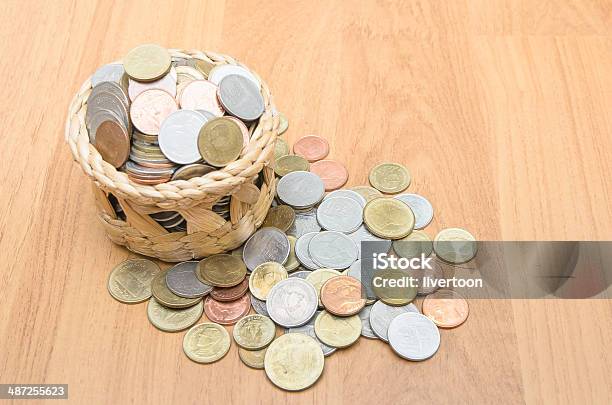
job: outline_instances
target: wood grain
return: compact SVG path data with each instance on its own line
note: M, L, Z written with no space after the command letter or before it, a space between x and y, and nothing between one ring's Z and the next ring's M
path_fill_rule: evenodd
M97 222L90 184L72 160L62 137L67 105L83 80L101 64L118 59L138 43L155 42L166 46L217 50L237 57L267 79L277 104L290 120L289 142L312 132L328 138L332 157L346 163L350 173L349 185L366 184L368 169L380 161L397 161L409 166L414 179L410 190L429 196L437 212L429 234L448 226L463 226L482 239L612 239L612 119L612 3L601 0L520 0L263 2L255 1L66 1L42 2L7 0L0 15L3 89L0 114L3 130L0 139L0 251L2 255L0 277L0 383L69 383L71 403L405 403L415 401L443 403L611 403L612 303L608 300L556 301L472 301L469 322L455 330L442 331L442 346L435 358L419 364L400 360L383 342L363 340L327 359L323 378L309 391L291 394L275 389L262 373L242 366L234 346L225 359L207 367L190 362L181 352L182 334L161 333L148 323L144 305L125 306L112 300L104 287L110 269L130 255L125 249L112 245Z

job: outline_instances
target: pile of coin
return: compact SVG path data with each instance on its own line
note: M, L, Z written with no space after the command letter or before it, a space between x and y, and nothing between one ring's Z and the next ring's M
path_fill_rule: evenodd
M276 149L282 169L275 167L279 178L276 200L260 228L241 247L228 254L217 254L198 261L180 263L164 271L147 259L131 259L117 266L110 276L108 290L119 301L132 303L149 299L147 312L150 322L160 330L175 331L191 328L183 337L183 352L193 361L206 364L221 359L229 350L232 339L236 343L240 360L249 367L263 369L271 382L282 389L293 391L305 389L315 383L322 374L326 356L352 345L361 337L386 341L396 354L411 361L422 361L434 355L441 344L439 328L454 328L466 321L469 311L468 302L453 290L415 289L406 297L395 298L381 294L379 299L366 299L362 293L360 249L362 241L378 241L392 255L408 258L433 255L449 264L465 263L475 257L476 249L462 249L459 254L448 249L444 242L451 241L475 242L474 237L465 230L453 228L443 230L432 240L423 230L433 220L433 207L425 197L416 194L402 193L411 183L410 174L404 166L394 163L383 163L373 168L369 174L370 185L325 192L347 182L343 173L326 168L324 178L309 170L329 153L327 141L315 136L309 136L297 141L290 156L288 145L280 138ZM416 295L424 296L420 310L415 304ZM194 326L204 312L207 321ZM234 325L231 334L221 325Z
M165 48L150 44L136 47L128 53L121 63L113 63L100 67L91 78L92 90L87 100L86 123L90 140L106 162L125 172L132 181L141 184L155 185L173 180L185 180L211 172L227 165L237 159L250 138L249 126L253 125L264 112L264 103L258 79L245 68L235 65L213 65L198 59L173 58ZM229 216L229 201L222 201L216 209L220 215Z

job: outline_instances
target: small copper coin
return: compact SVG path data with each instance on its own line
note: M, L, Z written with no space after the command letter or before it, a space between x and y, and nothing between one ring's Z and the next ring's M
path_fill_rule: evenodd
M215 287L210 294L211 297L216 300L222 302L234 301L238 299L244 295L248 291L249 285L249 281L248 277L244 277L246 278L239 284L235 286L226 288L220 287Z
M310 162L314 162L325 158L329 152L329 145L326 139L314 135L310 135L301 138L296 141L293 147L293 152L297 155L302 156Z
M469 306L467 301L458 293L452 290L442 289L425 297L423 301L422 308L423 314L430 318L438 327L447 328L453 328L459 326L467 320L469 313Z
M240 299L229 302L221 302L216 300L209 296L205 298L204 307L204 312L210 321L224 325L230 325L236 323L241 318L249 313L251 307L250 294L245 294Z
M321 302L327 311L332 313L337 316L350 316L359 313L366 303L365 299L362 295L362 287L360 281L355 278L348 276L337 276L331 278L324 283L321 289Z
M348 181L348 172L345 166L336 161L330 160L320 160L310 165L310 172L318 175L323 180L325 187L325 191L332 191L340 188Z
M179 109L174 97L165 91L157 89L145 90L135 98L130 107L130 115L133 125L142 133L150 135L158 135L161 124L166 117Z
M122 124L116 121L108 120L101 123L96 130L95 145L94 145L104 160L105 161L117 168L123 165L129 157L130 151L130 139L128 135L127 130Z
M218 87L214 84L206 80L194 80L184 87L180 95L180 104L183 109L195 110L199 110L199 109L208 111L219 117L224 114L224 110L218 100L217 95Z

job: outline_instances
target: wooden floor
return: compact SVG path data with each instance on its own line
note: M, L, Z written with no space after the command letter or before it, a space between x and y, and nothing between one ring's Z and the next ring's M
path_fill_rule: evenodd
M103 63L119 59L138 43L155 42L166 46L215 50L233 55L257 71L273 89L277 105L290 119L289 142L311 132L329 139L332 157L348 165L351 185L366 184L368 169L380 161L399 161L410 168L414 179L410 189L432 200L436 213L429 235L446 226L463 226L482 240L544 239L612 240L612 2L600 0L544 0L363 1L168 1L153 5L148 1L3 1L0 15L1 95L0 178L0 383L68 383L71 403L247 403L314 403L353 404L404 403L610 403L612 399L612 302L608 300L556 301L473 301L469 321L455 330L443 331L440 352L427 362L411 363L398 358L384 342L361 339L356 345L327 358L323 376L312 389L290 395L273 387L263 372L249 369L240 363L234 346L224 360L208 366L191 363L181 352L182 333L162 334L148 323L144 305L127 306L114 301L105 290L110 268L131 255L107 239L97 221L89 181L74 163L62 136L68 103L84 79Z

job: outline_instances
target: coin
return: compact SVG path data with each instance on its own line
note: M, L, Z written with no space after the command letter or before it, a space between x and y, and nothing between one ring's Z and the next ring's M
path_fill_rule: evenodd
M276 332L275 325L269 317L258 314L251 315L248 315L240 319L233 328L233 337L238 346L248 350L260 350L267 346L274 340Z
M370 315L372 306L366 306L358 314L360 318L362 326L361 332L361 336L371 339L376 339L378 338L372 329L370 322Z
M165 156L170 160L179 164L192 164L200 160L201 156L198 147L198 139L201 129L207 121L206 117L198 112L189 110L179 110L168 115L161 125L158 137L159 147Z
M224 64L213 67L210 71L208 78L213 84L219 85L224 78L230 75L238 75L243 77L249 80L259 88L260 84L258 79L247 69L241 66L237 65L228 64Z
M317 209L312 209L307 211L295 213L295 219L292 226L286 231L287 235L291 235L297 238L301 237L307 233L314 232L319 232L321 228L316 218Z
M161 271L158 265L151 261L146 259L130 259L121 263L114 268L109 277L108 284L108 291L114 298L123 303L136 303L145 301L151 297L151 283L157 274Z
M254 310L259 314L264 315L269 317L266 306L266 301L260 300L254 296L255 295L250 294L251 300L251 304Z
M285 333L300 333L312 337L319 345L325 357L329 356L337 350L335 347L329 346L320 341L316 335L315 330L314 323L317 316L323 311L317 311L315 315L311 318L309 322L304 325L296 327L285 329Z
M308 250L308 246L313 237L319 233L317 232L311 232L303 235L297 239L295 246L295 253L298 260L303 266L310 270L315 270L319 268L319 267L312 259Z
M235 160L239 157L243 146L243 137L240 127L232 120L226 117L222 117L211 120L204 124L200 131L198 141L198 145L201 156L207 163L213 166L222 167Z
M404 313L394 318L388 329L389 343L394 351L400 356L408 360L417 361L426 360L435 354L440 345L440 334L438 329L434 323L427 317L421 314L415 313Z
M443 261L434 260L431 268L415 269L410 268L405 270L411 278L417 281L418 285L417 290L417 295L428 295L439 289L439 283L438 281L444 278L444 273L441 265ZM428 283L426 286L423 280L428 279Z
M119 122L108 120L101 123L97 128L95 132L95 140L94 145L104 160L108 163L117 168L122 166L129 157L130 149L130 139L126 128Z
M458 293L452 290L446 289L441 289L436 292L425 297L422 307L423 314L430 318L438 327L447 328L453 328L462 324L467 320L469 313L469 306L467 301Z
M224 325L230 325L235 323L240 319L249 313L251 307L249 294L246 294L237 300L229 302L222 302L214 300L212 297L208 296L204 301L204 311L209 320Z
M362 208L366 205L367 201L363 196L356 192L351 190L345 189L341 189L328 193L324 198L324 200L337 197L342 197L349 198L357 202Z
M229 350L231 344L229 334L223 326L210 322L206 322L193 326L185 335L183 341L183 349L186 355L192 360L199 363L212 363L222 358Z
M248 79L243 76L234 74L231 74L224 77L219 83L218 98L225 110L230 114L244 121L253 121L259 118L264 112L264 101L258 86Z
M283 176L279 181L277 187L277 193L279 198L287 204L295 208L305 208L310 207L320 202L324 196L325 186L320 177L316 174L304 171L296 171Z
M242 362L249 367L256 369L264 369L264 363L265 355L267 351L267 347L260 350L247 350L242 348L238 348L239 357Z
M381 301L378 301L371 306L370 318L369 318L371 327L374 333L383 341L388 342L388 336L387 332L390 324L394 318L403 313L410 312L419 313L418 308L412 303L402 306L390 306Z
M287 328L300 326L308 322L316 312L318 307L318 303L317 292L312 284L303 279L295 278L288 278L280 281L272 287L268 294L266 302L267 311L271 319L277 324Z
M261 264L267 262L285 263L289 255L290 249L290 244L288 238L283 232L276 228L270 227L265 227L258 230L248 239L244 246L243 253L244 262L249 270L252 271Z
M310 169L311 172L318 175L323 181L325 186L325 191L332 191L340 188L348 181L348 171L341 163L331 160L321 160L311 164Z
M351 233L355 231L362 225L363 207L360 203L351 198L343 197L336 197L323 200L317 209L317 219L322 228L329 231L336 231L344 233Z
M145 134L154 135L159 134L160 128L163 121L172 113L178 110L176 102L170 94L162 90L154 89L144 91L134 99L130 107L130 115L133 125L141 132Z
M235 286L231 287L216 287L210 292L211 297L218 301L233 301L238 299L244 295L248 291L249 285L249 280L246 276L241 283Z
M378 285L374 284L373 287L374 294L382 301L389 305L398 306L406 305L415 299L417 294L417 287L412 285L401 285L402 281L408 279L409 275L407 271L399 268L388 268L386 269L378 270L374 273L373 277L381 279L383 283Z
M284 114L283 113L279 113L279 125L277 134L280 135L287 131L289 124L288 120Z
M312 272L306 277L306 281L310 283L314 286L317 293L318 299L318 306L322 307L323 305L321 301L321 289L324 283L330 279L341 275L341 273L336 270L332 269L319 269Z
M360 259L356 261L349 267L349 268L342 273L342 274L353 278L359 281L363 288L362 279L362 275L361 266L362 260ZM371 305L377 300L366 298L366 305ZM363 294L364 297L368 294Z
M141 82L131 79L129 79L128 93L130 100L134 100L141 92L151 89L155 89L164 90L174 97L176 96L177 86L177 74L173 67L168 73L159 79L151 82Z
M320 267L335 269L344 269L349 267L358 257L358 252L356 244L347 236L339 232L329 231L324 231L314 236L311 240L308 246L308 251L313 261Z
M384 195L379 191L372 187L368 186L356 186L349 189L356 192L362 196L366 201L366 203L376 198L381 197Z
M369 201L363 211L364 221L370 232L379 237L387 239L400 239L409 235L412 231L414 227L414 215L408 206L400 201L392 198L379 198Z
M192 164L183 166L176 170L172 176L172 180L188 180L195 177L200 177L205 175L211 172L216 170L214 167L202 164L196 164Z
M362 225L355 231L347 235L356 245L358 249L358 257L361 257L361 246L362 242L376 242L380 244L380 248L376 248L381 252L388 252L391 246L392 241L380 238L370 233L366 227Z
M405 203L410 207L414 214L415 218L415 229L421 229L425 227L432 221L434 213L433 208L431 204L426 198L421 196L417 194L401 194L393 197Z
M275 145L274 156L276 161L277 160L281 157L289 154L289 147L286 141L280 137L277 137Z
M321 298L321 302L327 311L337 316L350 316L359 313L365 305L366 301L363 297L361 285L360 281L352 277L342 276L332 277L323 284L320 292Z
M317 317L315 321L315 332L320 341L330 346L338 348L344 348L350 346L358 340L361 334L361 321L358 315L343 317L336 316L326 311L322 311Z
M372 186L383 193L392 193L390 194L398 193L404 190L409 186L411 179L410 174L404 166L396 163L383 163L374 167L370 172L369 177L369 181Z
M146 82L155 80L161 77L167 73L171 66L171 58L167 49L154 44L145 44L132 49L124 58L123 63L126 73L133 79Z
M425 232L416 230L409 235L401 239L393 241L393 249L396 254L401 257L408 258L421 257L422 254L425 257L429 257L433 250L433 244L431 239Z
M194 67L189 65L183 66L177 66L176 68L177 76L177 80L179 84L186 83L196 80L202 80L206 79L205 75L198 69Z
M447 262L454 264L462 264L471 260L475 257L477 250L477 244L474 236L467 231L459 228L448 228L440 231L434 238L433 247L437 257Z
M195 305L184 309L174 309L166 307L157 302L155 298L151 298L148 303L147 308L147 315L150 322L157 328L166 332L174 332L186 329L193 325L200 319L203 312L203 305L201 301Z
M203 110L208 111L218 117L220 117L224 114L224 110L217 97L217 93L218 89L217 85L206 80L193 80L186 85L182 90L179 97L179 100L181 108L189 110Z
M211 292L213 287L200 281L196 275L198 267L198 261L188 261L186 262L179 263L169 269L166 275L166 283L171 292L181 297L188 298L192 298L201 297Z
M245 279L246 273L246 267L241 259L231 254L217 254L207 257L199 262L198 271L198 277L203 282L218 287L232 287L238 285Z
M201 301L201 297L191 298L185 298L178 296L170 291L166 283L166 275L169 270L167 270L158 273L152 281L152 285L151 285L153 297L162 305L169 308L185 308L193 306Z
M325 158L329 153L329 145L326 139L313 135L309 135L299 139L294 143L293 150L295 154L303 157L310 162L314 162Z
M103 82L114 82L121 85L123 83L125 83L125 71L122 63L113 63L104 65L95 71L91 78L91 83L92 87L95 87L99 84Z
M293 236L287 236L288 239L290 243L290 252L287 260L285 264L284 265L285 268L289 273L297 269L300 265L300 263L297 258L295 252L295 244L297 239Z
M295 278L306 279L307 277L311 272L312 271L303 270L299 270L301 271L292 272L294 273L289 274L289 278Z
M309 162L301 156L295 155L285 155L280 157L276 160L276 164L274 170L276 174L280 177L284 176L292 172L299 171L308 171L309 167Z
M252 295L261 300L266 300L269 293L273 286L281 281L288 278L288 273L281 264L274 262L266 262L257 266L250 275L249 280L249 288Z
M279 229L285 233L293 224L296 215L294 210L290 207L286 205L279 205L269 209L267 215L262 224L262 227L274 227Z

